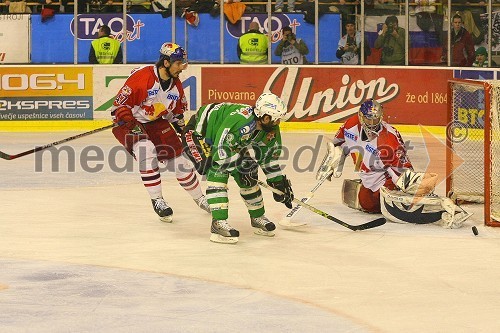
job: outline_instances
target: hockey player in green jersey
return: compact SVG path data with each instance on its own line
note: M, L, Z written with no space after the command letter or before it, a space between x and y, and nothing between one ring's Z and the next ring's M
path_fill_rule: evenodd
M184 149L200 174L206 175L207 181L206 196L212 213L211 241L221 243L237 243L239 235L239 231L231 227L227 221L228 215L228 204L227 185L229 176L233 177L240 189L240 194L247 207L254 233L270 237L274 236L275 225L265 217L265 211L261 189L257 183L259 165L266 176L269 185L281 191L283 195L273 194L275 200L284 204L289 208L294 197L290 181L282 174L278 159L281 153L281 137L279 127L280 119L284 117L287 111L285 104L279 97L271 93L264 93L257 99L255 107L246 104L216 103L202 106L190 120L184 131L183 139ZM254 157L250 154L254 151Z

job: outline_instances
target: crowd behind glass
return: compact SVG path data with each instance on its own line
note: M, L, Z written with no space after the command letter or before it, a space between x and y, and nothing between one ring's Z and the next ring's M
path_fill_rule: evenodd
M318 24L315 18L333 13L342 16L342 22L355 21L356 30L366 32L360 34L362 41L361 48L370 48L365 40L370 39L366 29L367 18L380 16L382 23L388 16L396 16L400 18L398 22L400 33L405 35L403 51L406 55L402 63L384 63L382 59L392 51L390 46L381 47L380 37L371 45L382 52L377 58L361 57L360 64L457 66L470 67L496 67L500 56L500 21L500 0L454 0L450 2L445 0L413 0L409 2L393 0L366 0L362 2L355 0L322 0L318 2L308 0L298 1L291 0L263 1L248 1L242 1L246 6L245 13L266 13L270 15L277 13L303 13L305 21L309 15L309 23ZM165 16L173 16L176 20L182 19L186 10L201 8L210 9L210 14L219 15L224 13L223 8L227 3L238 2L240 0L226 0L221 4L215 1L203 0L130 0L126 2L119 2L111 0L88 0L74 1L62 0L58 2L50 0L40 0L26 3L26 13L40 13L43 8L49 8L58 13L71 13L75 14L88 13L159 13ZM430 61L434 56L429 53L428 58L415 63L410 56L413 46L409 29L411 19L415 22L421 31L428 31L435 34L439 47L442 51L438 61ZM0 13L8 15L12 3L18 1L0 0ZM317 48L309 51L309 63L317 63ZM379 35L382 35L382 27L392 29L393 23L380 25ZM473 52L472 59L457 60L457 56L466 58L469 52ZM346 33L345 26L343 26L342 35ZM464 33L469 35L464 39ZM318 42L318 35L314 37ZM331 42L337 44L338 40Z

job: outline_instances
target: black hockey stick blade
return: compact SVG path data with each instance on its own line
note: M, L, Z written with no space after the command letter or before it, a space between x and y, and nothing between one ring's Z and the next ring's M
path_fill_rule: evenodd
M0 151L0 159L10 160L14 159L34 153L60 144L86 136L105 130L115 127L118 124L111 124L106 126L99 128L86 132L73 136L51 143L47 144L43 146L39 146L33 149L28 150L17 154L11 155L5 153Z
M386 223L386 218L380 218L358 225L352 225L345 222L325 212L295 198L294 197L293 202L302 206L307 209L332 221L337 223L349 229L354 231L363 230L374 228L382 225ZM283 192L280 191L257 179L258 184L263 187L268 189L273 192L279 195L283 195Z
M354 231L360 230L364 230L377 227L385 224L386 223L386 219L382 217L360 225L355 225L348 228Z

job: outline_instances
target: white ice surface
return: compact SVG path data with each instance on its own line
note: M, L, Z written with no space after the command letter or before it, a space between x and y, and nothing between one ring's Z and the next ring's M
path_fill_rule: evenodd
M279 227L274 238L254 235L235 183L230 181L230 223L240 231L240 242L234 246L209 242L210 216L196 207L190 197L180 187L171 173L163 172L163 194L174 210L174 224L164 224L157 219L136 168L130 172L118 172L109 167L110 151L118 147L109 131L70 142L65 146L75 148L75 172L68 172L67 158L62 154L59 172L51 172L54 165L49 154L44 154L40 164L35 154L0 163L0 332L349 332L498 332L500 307L500 230L483 226L481 206L468 206L475 214L462 229L450 230L433 225L386 224L375 229L353 232L304 208L296 217L309 223L295 230ZM315 165L305 171L313 155L309 151L298 155L296 150L316 146L318 133L284 133L284 143L291 150L285 168L297 197L304 195L315 185L314 171L324 155L324 141ZM351 224L359 224L381 216L352 211L340 203L341 178L321 186L309 203ZM0 133L0 150L12 155L77 133ZM425 168L430 157L420 137L407 137L415 146L409 153L417 170ZM103 150L103 157L87 165L91 167L102 165L102 172L85 172L82 149L93 145ZM277 223L288 211L285 206L274 202L271 193L263 189L268 217ZM355 178L351 164L347 163L342 178ZM119 152L117 165L125 166L125 155ZM471 225L478 226L479 236L472 235ZM435 153L442 147L427 147ZM444 194L442 183L436 192ZM441 164L444 171L444 149ZM35 171L37 163L43 172Z

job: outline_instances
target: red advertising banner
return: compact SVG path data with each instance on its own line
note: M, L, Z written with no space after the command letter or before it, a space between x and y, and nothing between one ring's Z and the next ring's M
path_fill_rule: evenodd
M372 67L355 68L317 67L272 67L262 66L248 67L227 65L223 67L202 67L202 104L227 101L231 102L252 104L262 91L271 91L281 97L288 106L287 121L306 122L341 122L356 112L363 101L371 97L384 105L385 120L393 124L446 125L446 105L447 81L453 77L453 71L449 69L417 69L410 68L392 69Z

